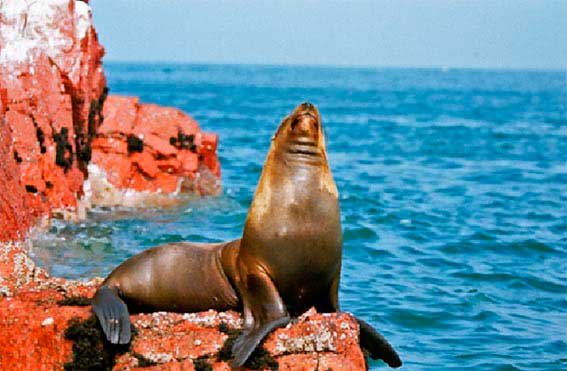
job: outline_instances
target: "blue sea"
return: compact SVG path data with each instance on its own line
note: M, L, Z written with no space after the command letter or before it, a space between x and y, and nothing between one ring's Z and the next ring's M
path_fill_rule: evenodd
M219 198L196 198L183 206L162 210L93 210L86 221L77 224L55 221L50 231L36 240L35 259L53 274L78 279L107 274L120 262L150 246L175 241L222 241L239 238L271 138L280 120L302 101L314 102L321 111L327 139L329 161L339 190L344 234L344 259L340 295L343 308L373 323L397 348L407 370L566 370L567 366L567 87L566 72L406 69L362 69L306 67L106 63L105 68L111 94L139 95L142 102L178 107L196 118L204 130L218 133L224 192ZM380 361L370 361L371 370L388 368Z

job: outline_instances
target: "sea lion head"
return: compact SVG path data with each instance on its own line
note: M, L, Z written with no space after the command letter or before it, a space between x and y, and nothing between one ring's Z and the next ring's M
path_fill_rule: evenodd
M247 225L263 225L265 217L271 218L269 210L280 213L284 208L293 207L301 204L305 206L314 203L322 206L326 201L338 216L338 192L329 167L325 147L325 140L321 118L318 110L313 104L306 102L297 106L292 113L283 119L272 140L248 216Z
M321 118L319 112L315 106L308 102L304 102L296 107L292 113L283 119L272 140L272 146L271 150L278 161L282 161L288 164L327 166L327 160L325 148L325 141Z

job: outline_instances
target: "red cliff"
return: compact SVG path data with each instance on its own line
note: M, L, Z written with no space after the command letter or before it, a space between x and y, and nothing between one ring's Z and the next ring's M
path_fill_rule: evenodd
M15 193L22 193L28 222L40 216L49 216L53 213L65 214L76 210L91 153L91 142L101 121L101 107L105 97L106 85L101 62L104 51L98 42L95 31L90 22L90 9L86 3L69 0L40 2L24 1L1 2L0 7L0 88L6 90L4 125L4 133L8 138L5 142L9 147L5 148L16 163L19 173L20 189ZM14 182L12 189L19 188Z
M172 200L170 196L160 201L159 195L186 193L215 194L219 192L220 166L216 155L217 135L202 132L194 120L177 109L139 103L137 98L108 97L102 62L104 52L91 22L91 10L86 2L71 0L53 0L36 2L27 0L0 3L0 89L2 93L2 111L4 126L2 130L2 156L12 158L6 168L6 190L19 201L2 200L0 212L6 232L1 232L0 239L14 238L14 232L22 232L39 217L80 218L92 203L144 206L147 201L156 200L158 204ZM93 177L89 172L89 164L93 170ZM93 183L84 183L90 177ZM109 183L113 192L109 195Z

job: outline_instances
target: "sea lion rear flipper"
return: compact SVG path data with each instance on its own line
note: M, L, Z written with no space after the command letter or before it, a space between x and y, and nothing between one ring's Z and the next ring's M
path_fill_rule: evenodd
M360 339L361 347L368 352L372 359L381 359L393 368L397 368L402 365L402 361L397 353L387 340L370 325L366 322L357 318L360 328Z
M126 344L130 341L131 337L130 320L128 310L126 305L111 288L103 284L96 293L92 301L93 310L99 321L108 341L113 344Z
M290 320L287 310L274 284L269 276L263 272L257 272L246 275L246 282L240 283L246 286L245 291L241 289L245 315L244 322L247 327L234 343L232 349L233 358L231 362L231 367L236 368L241 367L247 360L255 349L266 336L273 330L279 327L285 326Z

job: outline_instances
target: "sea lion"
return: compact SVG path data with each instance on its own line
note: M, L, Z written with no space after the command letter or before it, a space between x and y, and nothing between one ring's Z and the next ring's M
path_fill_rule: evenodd
M339 312L338 293L342 255L342 233L337 189L328 165L322 124L318 110L311 103L302 103L282 121L273 138L246 221L242 238L230 242L213 244L173 243L151 248L124 262L109 275L93 298L93 309L109 342L125 344L130 341L129 311L164 311L193 312L209 309L224 310L233 309L242 311L244 320L243 333L234 341L231 367L241 367L256 347L273 329L284 326L294 317L314 306L319 312ZM401 359L386 339L364 321L358 319L361 331L361 346L375 359L382 359L393 368L401 366Z

